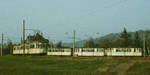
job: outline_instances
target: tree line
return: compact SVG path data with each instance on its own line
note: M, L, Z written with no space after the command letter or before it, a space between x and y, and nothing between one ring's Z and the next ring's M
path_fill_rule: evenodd
M150 53L150 35L149 37L150 31L144 31L142 32L142 37L141 34L140 35L138 31L137 30L134 34L130 34L129 31L128 33L125 27L119 35L119 37L115 37L115 39L110 37L105 37L101 39L99 39L95 41L95 39L91 38L90 38L87 40L86 41L83 45L83 48L143 48L143 42L144 44L143 37L145 37L145 44L146 54L149 55ZM25 41L27 41L27 40L31 42L35 41L39 41L44 43L48 43L47 44L48 47L63 48L70 48L66 46L63 46L62 42L60 41L55 44L55 45L51 42L49 42L49 40L44 38L43 36L37 33L38 34L32 35L34 36L29 35ZM14 44L10 41L6 44L4 44L4 48L3 51L5 51L5 54L10 53L8 54L12 54ZM145 36L143 36L144 32L145 34Z
M150 55L150 37L149 35L150 31L142 31L142 35L139 35L139 33L137 30L134 34L130 34L129 31L128 33L125 27L123 30L119 35L119 37L114 39L110 37L105 37L101 39L95 41L95 39L91 38L90 38L84 43L83 47L88 48L143 48L143 43L145 43L145 52L147 55ZM143 40L145 37L145 42Z

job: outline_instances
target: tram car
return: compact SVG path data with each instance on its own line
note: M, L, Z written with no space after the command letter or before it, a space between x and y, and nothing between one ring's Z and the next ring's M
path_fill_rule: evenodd
M79 56L104 56L104 48L76 48L74 54L74 55Z
M71 56L72 54L72 49L70 48L49 48L47 54L47 55L58 56Z
M13 54L16 55L24 55L22 54L29 55L42 55L47 53L47 49L45 44L40 42L34 42L30 43L26 43L25 46L25 50L25 52L23 48L24 46L23 44L18 45L13 47Z
M72 48L49 48L47 54L47 55L58 56L73 56L71 55L80 56L142 56L142 49L140 48L75 48L74 52Z
M75 55L80 56L142 56L142 49L140 48L78 48L75 53Z

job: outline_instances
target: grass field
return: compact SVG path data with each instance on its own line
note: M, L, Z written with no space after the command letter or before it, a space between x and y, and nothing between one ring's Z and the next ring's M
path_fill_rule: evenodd
M4 57L0 57L0 75L2 74L3 75L101 75L99 74L104 75L150 75L150 58L134 57L112 57L59 57L41 56L3 56Z

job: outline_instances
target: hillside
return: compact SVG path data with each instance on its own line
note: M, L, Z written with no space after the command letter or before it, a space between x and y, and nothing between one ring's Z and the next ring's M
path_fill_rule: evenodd
M94 39L95 43L101 43L102 40L106 38L110 38L114 41L118 39L120 36L120 32L118 33L111 33L101 37L96 38L92 38ZM144 32L146 36L147 35L149 37L150 37L149 33L150 35L150 30L139 30L137 31L139 34L139 36L142 40L143 36L143 34ZM87 38L86 40L78 41L76 43L76 47L82 47L83 45L86 41L87 40L88 40ZM133 40L136 30L135 32L128 32ZM72 43L63 43L64 46L72 47Z

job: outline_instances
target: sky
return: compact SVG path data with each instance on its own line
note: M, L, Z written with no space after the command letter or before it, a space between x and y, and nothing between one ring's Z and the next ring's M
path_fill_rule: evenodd
M22 23L23 19L25 20L26 24L26 29L37 29L43 32L44 36L54 42L62 40L64 42L70 42L72 41L71 37L73 36L73 30L77 31L76 32L77 41L89 38L90 37L98 37L103 36L110 33L117 33L122 31L124 27L129 31L135 31L141 29L150 29L150 0L0 0L0 33L4 33L6 39L14 40L14 39L18 41L21 39L22 31ZM33 34L33 31L31 31L27 30L26 35Z

